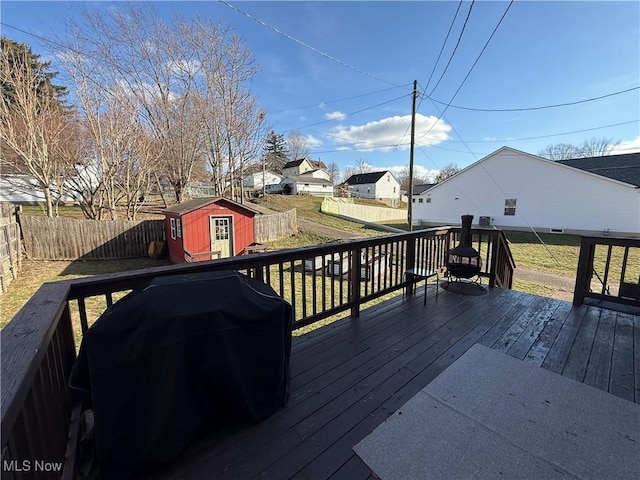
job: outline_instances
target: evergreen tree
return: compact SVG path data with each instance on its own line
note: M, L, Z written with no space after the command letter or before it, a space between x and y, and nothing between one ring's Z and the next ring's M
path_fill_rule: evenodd
M264 153L264 157L267 169L274 172L280 173L288 160L288 150L287 143L283 135L272 131L270 131L265 140Z
M11 68L30 69L34 78L36 79L36 83L33 87L37 90L39 98L53 99L62 107L67 92L67 88L60 85L56 85L52 83L53 79L59 74L50 70L50 62L41 62L40 55L34 54L29 45L17 42L2 35L0 39L0 51L2 56L6 58ZM3 76L0 80L1 91L3 99L9 104L15 103L15 88L10 79Z

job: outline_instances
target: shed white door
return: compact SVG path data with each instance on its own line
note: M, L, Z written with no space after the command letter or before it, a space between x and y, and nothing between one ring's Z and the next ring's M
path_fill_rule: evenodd
M220 251L220 258L225 258L233 255L233 218L230 216L210 216L210 227L211 251ZM216 256L212 254L212 258L216 258Z

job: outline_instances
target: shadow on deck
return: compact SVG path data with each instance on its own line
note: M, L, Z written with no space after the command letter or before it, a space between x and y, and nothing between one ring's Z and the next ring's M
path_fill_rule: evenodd
M460 296L441 290L437 300L430 289L427 305L423 306L421 290L409 300L398 297L363 311L358 319L349 317L294 339L291 361L291 390L287 406L259 424L205 438L193 446L176 463L152 474L153 478L280 479L367 479L372 474L351 448L442 372L474 344L479 343L633 402L640 403L640 317L589 306L572 307L570 303L515 291L495 288L482 296Z

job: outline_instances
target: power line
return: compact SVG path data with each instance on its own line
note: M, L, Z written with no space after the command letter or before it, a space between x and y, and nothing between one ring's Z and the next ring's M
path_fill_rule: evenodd
M0 25L1 25L25 34L32 37L40 40L48 44L56 46L75 53L80 55L84 55L86 54L69 46L60 43L45 37L41 36L25 30L5 23L0 21Z
M283 130L282 133L291 131L296 130L301 130L313 126L345 118L348 116L352 115L376 108L383 105L388 104L408 96L408 94L404 94L396 98L367 107L360 110L341 115L337 117L313 123L308 125L296 127L291 129Z
M636 86L631 88L599 96L576 101L533 107L511 108L497 109L468 107L449 104L449 107L463 110L483 112L510 112L531 111L562 107L575 105L594 101L634 91L640 89L640 86ZM426 96L431 100L436 103L443 105L447 105L447 103L437 100L429 96Z
M517 210L517 214L531 230L539 241L547 251L548 253L556 262L559 266L560 263L546 244L525 217L520 210ZM487 169L481 161L479 165L495 185L505 198L509 198L500 185ZM454 132L460 139L465 146L478 162L478 158L452 124L451 126ZM444 118L444 109L440 115ZM440 110L438 106L434 103L436 109ZM454 182L452 182L457 189L460 190Z
M431 91L431 95L436 90L447 71L450 64L454 57L458 47L460 43L472 10L475 2L475 0L472 0L471 4L458 39L453 51L449 58L449 59L445 67L436 84Z
M473 140L465 143L491 143L514 142L518 142L524 140L537 140L541 138L559 137L563 135L569 135L576 133L590 132L594 130L601 130L605 128L618 127L622 125L627 125L640 122L640 119L636 120L630 120L625 122L613 123L606 125L602 125L598 127L586 128L579 130L573 130L569 132L553 133L545 135L538 135L534 137L510 138L506 138L499 140ZM461 141L451 140L446 140L449 142L462 143Z
M451 32L458 14L464 0L460 0L458 4L457 8L452 21L450 25L446 36L439 53L428 80L425 88L425 92L428 87L438 64Z
M432 124L432 125L423 136L426 136L434 127L437 123L438 120L440 120L463 86L467 80L480 59L501 24L514 2L514 0L511 0L500 19L496 25L488 39L469 70L461 83L450 100L446 105L437 121Z
M298 44L310 50L343 66L374 79L393 86L400 86L400 85L393 83L358 68L321 51L314 47L309 45L282 31L277 28L272 26L223 0L219 0L219 2L240 13L248 18Z
M403 88L409 86L410 82L406 84L392 87L367 93L346 97L334 100L320 102L323 104L331 104L354 99L385 92L399 88ZM315 107L318 107L318 103L314 103L309 105L297 107L271 112L269 113L281 113L298 110Z

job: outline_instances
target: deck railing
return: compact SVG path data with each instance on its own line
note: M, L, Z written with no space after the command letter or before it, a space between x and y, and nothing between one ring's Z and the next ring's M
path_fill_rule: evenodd
M625 305L640 307L640 239L607 237L582 237L575 284L573 301L574 305L582 305L586 299L591 299Z
M155 277L175 274L232 269L264 281L293 306L295 329L347 311L356 318L365 303L405 288L410 292L414 286L405 278L407 269L416 267L434 270L444 266L447 251L458 241L459 229L449 227L356 240L341 241L310 247L97 276L43 285L2 331L2 468L4 474L12 473L15 478L31 478L37 461L54 466L64 463L64 478L74 478L75 461L80 411L67 389L68 379L76 353L72 316L77 315L81 333L118 297L129 291L143 288ZM481 275L487 277L489 285L510 288L514 264L502 231L473 229L474 246L484 258ZM44 477L60 478L60 472L53 468ZM29 465L30 473L22 467Z

